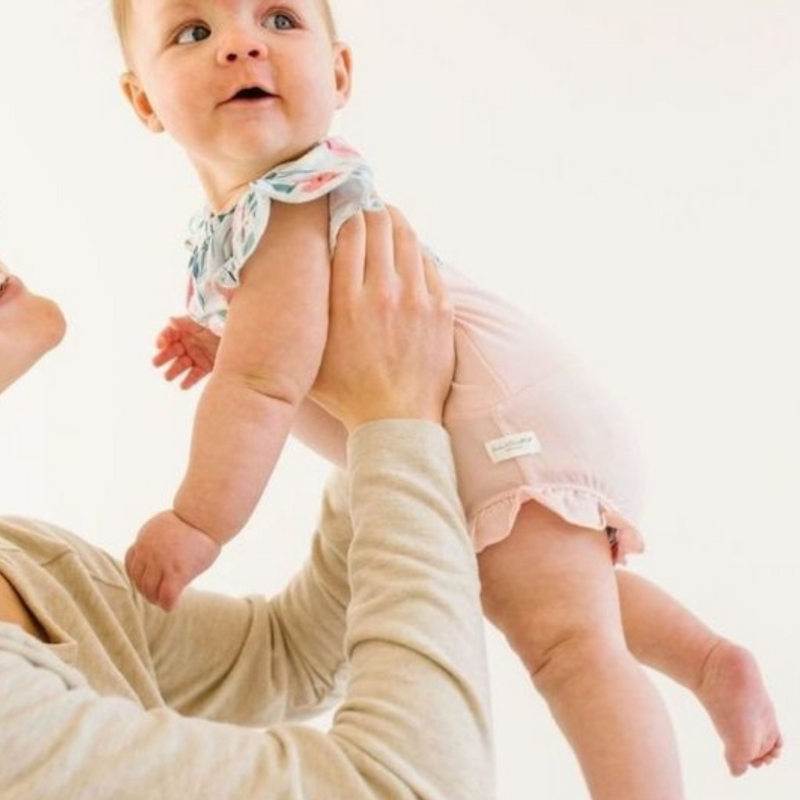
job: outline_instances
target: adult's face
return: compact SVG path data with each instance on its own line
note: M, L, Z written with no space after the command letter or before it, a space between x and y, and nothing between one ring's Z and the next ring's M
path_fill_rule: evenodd
M4 390L35 364L38 359L61 341L66 329L64 318L58 306L51 300L31 293L19 278L10 274L10 270L0 262L0 393Z

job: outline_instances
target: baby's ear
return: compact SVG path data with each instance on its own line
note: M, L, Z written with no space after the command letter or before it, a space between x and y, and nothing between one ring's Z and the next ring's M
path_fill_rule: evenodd
M120 88L136 114L149 131L156 133L164 132L164 127L158 118L152 106L146 93L142 87L137 76L132 72L126 72L120 78Z
M334 73L336 85L337 97L337 109L343 108L347 103L351 94L352 84L352 73L353 65L352 52L349 46L340 42L335 42L333 46L334 48Z

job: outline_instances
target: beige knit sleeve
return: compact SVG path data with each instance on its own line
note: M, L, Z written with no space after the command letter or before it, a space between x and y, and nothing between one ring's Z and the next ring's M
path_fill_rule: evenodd
M348 446L354 536L349 561L352 595L346 644L351 673L348 695L336 716L333 734L379 798L422 798L440 800L490 800L494 797L491 750L487 670L476 560L468 536L458 495L449 437L441 426L413 421L371 423L351 435Z
M168 614L146 602L138 601L146 629L149 649L160 689L168 705L183 714L239 724L262 727L281 721L300 719L333 704L341 690L346 612L350 594L347 571L347 557L352 535L346 474L337 472L329 479L324 496L319 526L314 535L310 558L284 591L269 600L264 595L239 599L193 590L187 591L176 610Z
M254 800L494 800L486 668L477 571L458 500L448 437L443 429L427 422L377 422L355 431L349 442L350 485L349 500L354 532L348 558L351 598L345 635L345 653L351 670L345 698L328 733L297 725L276 725L264 732L182 716L163 709L145 711L130 701L98 696L75 670L58 664L43 646L0 650L0 797L20 800Z

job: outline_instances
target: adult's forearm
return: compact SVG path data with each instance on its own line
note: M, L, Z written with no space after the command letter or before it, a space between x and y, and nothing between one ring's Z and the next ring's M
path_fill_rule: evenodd
M135 596L145 622L151 657L165 701L182 714L262 728L289 719L302 718L332 704L341 690L340 670L344 657L345 620L350 594L347 561L352 534L346 474L337 471L326 490L319 524L307 562L285 589L270 599L258 594L243 600L190 589L170 615Z
M350 502L355 534L348 555L352 597L345 644L352 674L345 699L329 733L298 726L275 726L263 732L184 717L163 709L146 711L131 701L96 695L81 675L36 641L0 627L0 796L30 800L253 800L490 800L494 797L483 634L475 561L462 520L446 433L433 423L375 423L354 433L350 443L351 485Z
M439 800L490 800L494 796L486 663L478 575L457 492L449 438L440 426L412 421L397 421L366 425L349 437L348 460L351 477L351 508L354 536L350 552L351 599L346 647L350 663L351 687L332 729L363 772L383 791L382 797L421 797ZM389 786L404 786L394 795Z

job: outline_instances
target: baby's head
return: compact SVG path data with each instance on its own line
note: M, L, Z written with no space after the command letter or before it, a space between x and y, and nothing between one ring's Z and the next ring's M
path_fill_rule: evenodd
M195 0L112 0L114 17L129 71L122 78L122 88L138 116L152 132L167 131L187 151L212 199L303 153L328 133L335 111L346 104L351 82L351 51L338 40L328 0Z
M130 12L131 0L112 0L112 10L115 27L122 47L127 57L128 28L128 23ZM324 19L329 36L332 42L337 41L337 36L336 25L330 5L329 0L316 0L317 4Z

